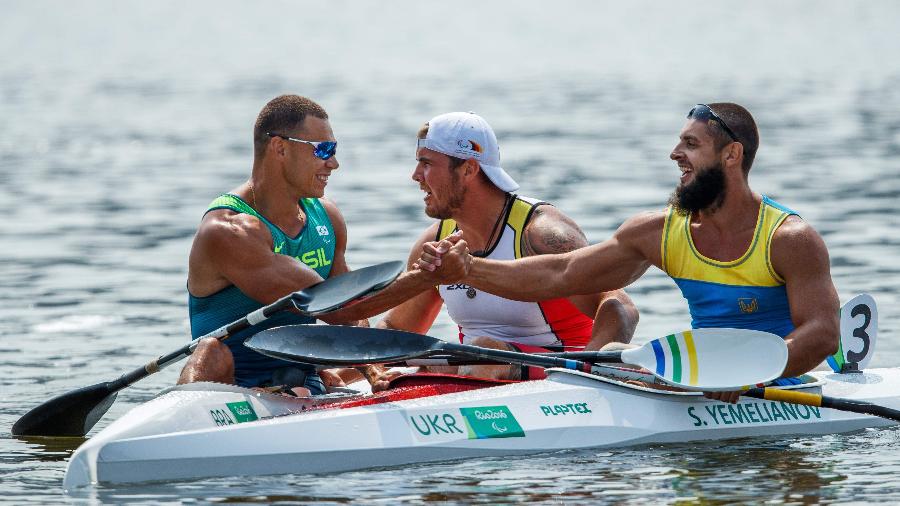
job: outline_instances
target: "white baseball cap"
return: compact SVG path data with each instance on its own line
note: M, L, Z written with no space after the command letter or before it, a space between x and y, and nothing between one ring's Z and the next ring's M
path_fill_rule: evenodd
M516 191L520 186L501 168L499 148L495 134L489 124L480 116L472 112L451 112L434 117L428 123L428 131L425 139L418 139L417 148L426 148L453 157L465 159L474 159L479 162L482 170L495 186L506 192Z

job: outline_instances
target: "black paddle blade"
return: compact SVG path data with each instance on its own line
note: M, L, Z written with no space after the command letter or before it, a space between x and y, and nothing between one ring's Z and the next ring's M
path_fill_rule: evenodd
M353 300L360 299L384 288L396 279L406 269L403 261L392 261L374 265L327 279L298 293L293 297L295 305L302 313L312 316L328 313L339 308L351 305Z
M331 325L290 325L268 329L256 334L244 342L245 346L265 355L290 361L313 364L343 366L360 366L365 364L398 362L428 355L441 349L442 341L428 336L403 331Z
M109 383L100 383L86 387L57 396L35 407L19 419L12 427L11 434L15 436L84 436L106 412L115 400L117 392L111 389Z

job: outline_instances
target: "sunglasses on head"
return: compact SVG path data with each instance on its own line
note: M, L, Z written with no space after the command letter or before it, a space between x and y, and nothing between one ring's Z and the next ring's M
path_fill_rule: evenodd
M318 158L324 160L328 160L336 154L336 150L337 142L333 141L322 141L316 142L299 139L279 134L266 132L269 137L278 137L288 141L307 144L313 146L314 150L314 155Z
M707 122L711 119L717 122L733 141L739 142L737 137L725 121L718 116L707 104L696 104L690 111L687 116L688 119L694 119Z

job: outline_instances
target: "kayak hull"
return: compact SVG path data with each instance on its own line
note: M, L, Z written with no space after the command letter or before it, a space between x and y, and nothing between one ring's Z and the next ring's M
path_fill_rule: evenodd
M616 447L652 443L669 443L760 436L839 433L894 424L890 420L854 413L747 398L734 405L709 400L696 393L659 391L578 372L551 369L547 379L378 404L339 409L341 398L306 400L271 395L225 385L199 384L169 390L123 416L81 446L70 459L63 486L68 490L92 484L180 480L222 476L322 473L479 457L527 454L590 447ZM862 400L900 409L900 369L873 369L862 374L813 373L820 381L810 389L815 393ZM330 409L323 409L323 402L333 402Z

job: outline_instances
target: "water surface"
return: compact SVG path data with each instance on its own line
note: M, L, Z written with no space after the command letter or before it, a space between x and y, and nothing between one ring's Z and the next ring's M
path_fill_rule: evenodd
M195 227L209 200L246 180L250 169L252 124L262 104L281 92L308 95L327 107L339 142L341 168L329 182L328 195L339 204L349 225L348 261L353 268L405 257L417 234L428 225L417 186L412 182L414 132L429 117L451 110L475 110L491 122L500 139L504 166L522 185L521 193L551 201L579 222L592 242L607 238L625 218L641 210L661 208L678 179L677 166L667 158L688 109L696 102L736 101L755 113L763 140L750 181L756 189L796 209L819 230L830 250L833 274L842 302L861 292L873 293L880 307L880 335L872 368L900 364L900 238L900 113L899 6L889 2L633 2L457 2L453 4L317 2L70 3L5 1L0 24L0 278L0 496L11 503L132 502L512 503L833 502L899 501L900 431L887 429L841 435L565 452L528 458L488 459L331 475L225 479L96 489L72 499L60 491L67 456L81 440L25 441L9 437L9 428L26 410L57 393L109 379L184 344L188 335L185 281L187 256ZM690 321L676 285L657 271L628 288L642 312L636 343L685 328ZM97 429L175 381L177 366L126 389ZM450 339L456 333L443 313L430 334Z

